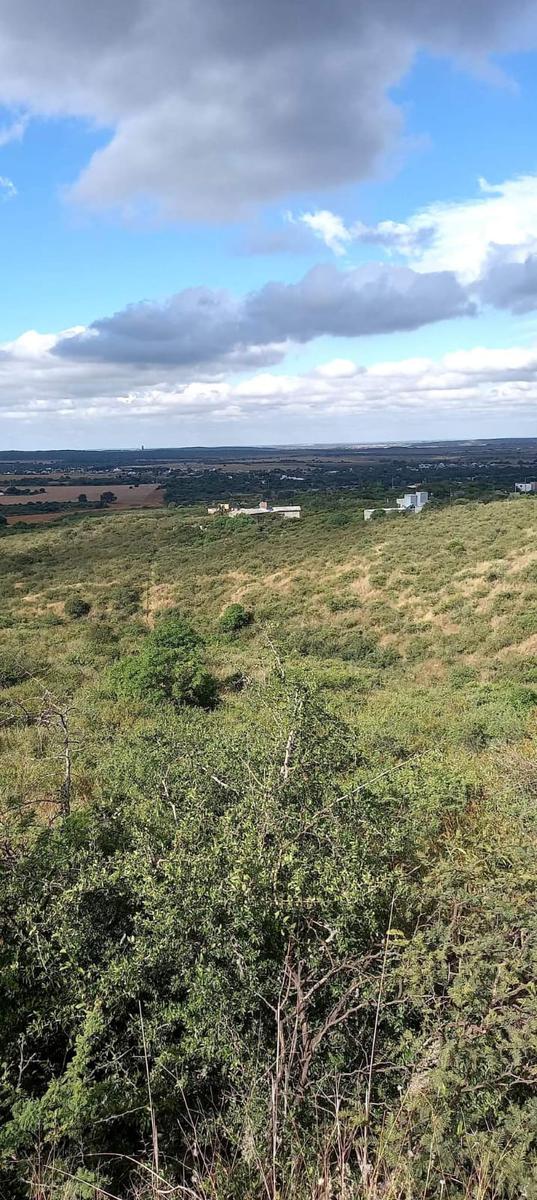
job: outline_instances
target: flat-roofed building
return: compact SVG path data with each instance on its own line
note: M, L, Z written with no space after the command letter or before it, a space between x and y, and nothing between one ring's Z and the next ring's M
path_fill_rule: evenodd
M208 510L209 515L227 515L232 518L240 516L246 516L259 518L273 516L279 516L285 519L301 519L301 505L271 505L266 501L260 501L257 506L247 507L233 507L228 503L209 507Z

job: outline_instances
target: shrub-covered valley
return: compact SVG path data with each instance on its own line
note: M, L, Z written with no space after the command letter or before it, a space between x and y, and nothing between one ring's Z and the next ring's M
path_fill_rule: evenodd
M147 1200L171 1195L200 1200L394 1200L537 1198L536 798L537 794L537 508L532 498L461 505L366 524L351 498L306 500L301 521L266 524L208 516L201 508L91 514L0 535L1 1067L0 1195L11 1200Z

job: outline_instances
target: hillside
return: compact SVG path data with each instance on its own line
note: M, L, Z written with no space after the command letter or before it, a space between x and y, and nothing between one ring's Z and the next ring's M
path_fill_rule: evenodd
M302 521L263 526L215 518L193 508L90 515L0 536L0 797L2 809L2 948L5 985L0 1012L3 1077L0 1182L9 1197L155 1197L174 1187L194 1197L473 1197L536 1196L535 839L537 671L537 508L532 499L455 506L366 524L351 499L307 503Z
M494 695L511 684L532 685L535 673L532 664L537 648L537 512L532 501L460 506L424 514L417 520L386 520L365 525L350 505L307 512L302 522L261 528L249 522L212 521L201 513L172 511L93 517L48 529L4 537L0 542L3 653L8 657L23 653L31 676L35 659L40 684L69 697L95 682L107 662L135 646L160 611L176 605L209 641L208 653L213 667L221 678L237 670L257 678L273 665L275 649L331 692L344 691L343 707L352 702L353 689L371 696L371 689L408 691L404 707L412 710L419 688L421 719L428 719L437 694L449 692L455 704L481 684L491 683ZM240 639L218 638L218 620L226 605L240 601L256 618ZM78 623L65 618L64 604L75 595L92 604L88 619Z

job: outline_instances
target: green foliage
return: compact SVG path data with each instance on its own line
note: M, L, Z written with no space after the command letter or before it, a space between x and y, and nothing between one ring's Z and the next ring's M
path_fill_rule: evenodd
M75 595L65 600L64 609L66 615L75 620L85 616L91 611L91 604L79 596Z
M119 661L112 669L110 678L115 694L126 700L140 700L156 706L164 700L180 705L195 705L207 708L215 707L217 699L217 681L204 667L201 653L202 643L201 638L180 615L172 614L161 619L152 632L146 638L142 649L137 653Z
M536 506L511 503L440 508L413 520L364 524L355 495L306 498L303 522L259 527L182 510L77 516L69 525L6 531L0 545L0 816L0 1193L14 1200L72 1200L107 1195L136 1200L165 1191L199 1200L488 1200L536 1200L536 918L537 672L534 561ZM237 597L255 619L245 636L223 636L220 619ZM65 595L91 603L89 620L62 620ZM151 1176L151 1121L147 1073L159 1147L160 1187Z
M131 615L138 611L140 606L140 589L136 587L128 585L122 585L113 590L111 597L114 608L126 615Z
M215 738L202 713L192 724L158 728L158 736L135 733L114 744L98 765L99 796L42 835L4 874L1 899L4 991L0 1043L4 1065L4 1120L0 1143L4 1188L22 1196L19 1166L35 1150L69 1164L73 1174L103 1157L102 1187L124 1197L135 1195L134 1162L150 1136L143 1037L148 1047L152 1104L156 1113L162 1169L173 1184L183 1185L195 1145L206 1147L197 1171L216 1155L231 1193L260 1195L272 1155L265 1130L276 1119L278 1135L275 1166L280 1192L310 1196L309 1176L334 1134L335 1106L353 1151L348 1165L357 1195L363 1154L379 1173L378 1196L393 1185L404 1165L407 1194L434 1197L447 1174L468 1185L487 1160L491 1195L537 1185L530 1145L534 1130L532 1059L537 1050L531 982L536 941L533 806L488 797L432 753L425 762L394 762L381 773L363 759L350 728L333 719L310 691L271 684L250 696L248 760L240 730ZM275 1114L273 1087L279 1027L288 1088ZM370 1068L373 1088L365 1143L364 1108ZM303 1037L294 1049L291 1033L300 1017Z
M226 607L220 618L219 625L222 632L227 633L233 633L237 632L251 624L253 620L253 614L249 611L240 603L232 603Z

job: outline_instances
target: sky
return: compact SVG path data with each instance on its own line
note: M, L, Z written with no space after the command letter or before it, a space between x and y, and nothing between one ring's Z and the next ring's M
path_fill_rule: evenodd
M0 305L0 448L9 449L367 442L537 435L537 0L339 0L69 0L0 0L0 251L4 285Z

